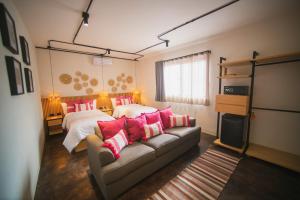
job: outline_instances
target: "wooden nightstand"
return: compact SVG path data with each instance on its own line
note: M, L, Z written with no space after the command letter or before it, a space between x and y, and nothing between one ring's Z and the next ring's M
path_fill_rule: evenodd
M46 122L48 129L48 133L49 135L53 135L61 133L63 133L62 123L63 119L62 115L58 115L56 116L50 116L46 118Z
M112 115L113 114L113 110L109 108L100 108L101 111L109 115Z

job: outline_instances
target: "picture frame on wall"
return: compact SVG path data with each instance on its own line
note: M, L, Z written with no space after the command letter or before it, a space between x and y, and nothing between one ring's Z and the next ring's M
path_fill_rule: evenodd
M7 56L5 57L6 61L7 69L9 81L11 96L24 94L24 89L23 80L21 63L13 57L11 56Z
M31 69L27 68L24 68L25 79L27 92L30 93L34 92L34 88L33 83L32 73Z
M20 42L22 54L23 62L28 65L30 65L30 58L29 47L27 42L24 36L20 36L19 39L20 37Z
M0 3L0 24L2 39L3 45L14 54L18 54L18 43L15 24L13 17L10 14L6 8L3 3Z

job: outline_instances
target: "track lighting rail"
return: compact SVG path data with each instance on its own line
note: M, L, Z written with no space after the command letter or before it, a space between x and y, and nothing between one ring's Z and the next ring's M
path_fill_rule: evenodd
M44 49L74 53L79 53L89 55L95 54L95 55L107 57L119 59L126 60L136 61L141 58L145 56L144 55L139 53L162 44L165 44L168 48L170 40L163 38L162 37L169 33L189 24L204 17L209 15L218 11L239 1L241 0L233 0L210 11L201 15L181 24L166 31L158 35L157 38L162 42L159 42L153 45L147 47L135 52L130 52L112 49L96 46L77 43L76 40L79 33L83 24L87 24L88 23L89 13L88 13L91 6L94 0L90 0L89 4L85 12L82 13L83 18L73 38L72 42L68 42L57 40L48 40L48 47L37 47L35 48ZM52 47L51 44L52 42L59 43L67 44L71 45L84 47L96 49L100 50L104 50L105 52L101 54L99 54L83 51L79 51L68 49ZM137 57L132 59L114 56L107 56L112 52L138 56Z

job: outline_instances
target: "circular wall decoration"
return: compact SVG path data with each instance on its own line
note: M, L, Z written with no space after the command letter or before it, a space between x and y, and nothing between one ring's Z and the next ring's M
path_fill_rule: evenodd
M83 87L87 87L88 85L87 81L86 83L85 81L82 85Z
M118 76L117 79L118 82L122 81L122 77L120 76Z
M73 78L73 80L76 84L77 83L80 81L79 78Z
M118 83L117 82L116 87L119 87L120 85L120 83Z
M98 80L94 78L90 80L90 84L93 86L97 86L98 84Z
M77 71L76 70L75 75L80 76L83 74L79 71Z
M89 78L90 77L86 74L82 74L81 78L83 81L87 81Z
M117 87L113 87L111 88L112 92L117 92Z
M92 88L88 88L87 87L86 92L88 95L93 94L93 89Z
M128 82L126 83L130 83L129 84L133 82L133 77L131 76L127 76L126 81Z
M59 78L60 81L64 84L70 84L72 81L72 77L68 74L61 74Z
M123 73L120 75L123 77L125 77L125 74Z
M127 88L127 86L125 84L121 86L122 91L123 90L126 90Z
M109 87L110 86L113 86L115 83L116 82L112 79L111 78L108 82Z
M75 83L74 85L74 89L78 91L82 89L82 85L79 83Z

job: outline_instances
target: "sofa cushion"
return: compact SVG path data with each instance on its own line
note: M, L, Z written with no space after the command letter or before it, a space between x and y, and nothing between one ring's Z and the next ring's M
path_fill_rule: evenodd
M167 134L163 134L159 135L149 139L148 141L144 141L143 143L155 149L155 153L157 157L158 157L166 153L176 147L179 143L179 137L173 135Z
M154 160L155 158L155 150L152 148L146 145L139 143L135 143L133 144L128 146L123 149L120 153L120 158L112 163L107 165L102 168L102 173L104 181L107 184L114 182L139 168L144 165Z
M181 138L181 142L182 142L191 138L195 137L201 133L201 128L199 127L176 127L174 128L166 129L165 132L166 133L177 136Z

